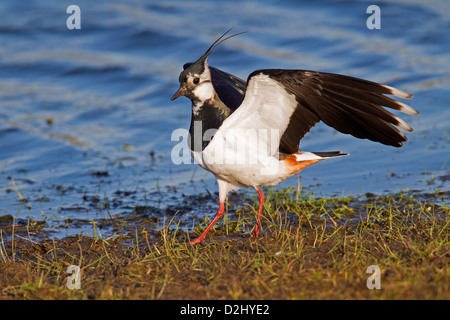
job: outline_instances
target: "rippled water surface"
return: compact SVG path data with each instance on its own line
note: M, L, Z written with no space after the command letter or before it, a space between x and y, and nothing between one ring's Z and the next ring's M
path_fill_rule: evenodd
M19 218L47 219L56 222L75 217L90 220L108 216L107 208L112 214L131 212L138 206L163 209L189 196L217 192L214 176L195 165L175 165L171 160L171 151L177 142L170 139L174 129L189 127L191 103L183 97L171 103L170 98L178 87L178 76L184 63L196 60L218 36L231 27L236 32L249 32L224 43L214 51L209 60L210 64L245 79L250 72L262 68L295 68L341 73L385 83L413 93L415 97L407 103L420 112L420 116L402 116L415 130L403 148L394 148L340 134L322 124L317 126L302 140L301 149L315 151L343 150L352 156L322 162L303 171L300 184L316 191L318 195L381 193L412 189L428 191L449 190L450 94L450 6L448 1L390 1L377 3L381 9L381 30L369 30L366 26L368 2L362 1L281 1L224 1L214 2L192 1L76 1L81 10L81 30L68 30L66 25L68 1L39 1L31 2L3 0L0 4L0 160L0 215L10 214ZM283 182L281 186L297 186L298 180L295 176ZM212 214L213 209L198 214ZM80 232L75 228L66 232Z

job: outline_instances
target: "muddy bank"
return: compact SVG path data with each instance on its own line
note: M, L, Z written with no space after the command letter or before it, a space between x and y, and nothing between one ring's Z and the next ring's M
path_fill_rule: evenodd
M112 216L101 221L69 221L65 227L69 228L77 224L88 224L90 231L60 239L52 238L52 233L45 230L45 222L16 220L11 216L0 217L1 246L0 255L0 298L5 299L330 299L449 299L450 272L448 266L450 262L449 215L449 194L443 192L425 195L403 193L390 196L367 195L363 198L340 198L316 199L306 194L297 194L291 190L269 192L263 222L262 236L257 239L248 238L253 226L256 199L245 199L251 202L241 208L230 203L227 217L219 222L216 229L212 230L203 246L188 246L185 242L200 232L210 220L197 220L191 229L178 218L179 213L166 212L163 218L154 216L151 208L136 207L126 216ZM368 289L368 266L379 266L381 289ZM80 289L70 289L69 281L74 275L67 270L71 266L79 271Z

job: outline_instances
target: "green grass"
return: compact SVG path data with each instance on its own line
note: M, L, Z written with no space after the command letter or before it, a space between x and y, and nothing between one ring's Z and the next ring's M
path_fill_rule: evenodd
M97 230L90 236L74 236L59 240L46 239L32 240L26 233L39 233L38 223L16 231L13 225L0 229L0 298L8 299L450 299L450 293L450 221L449 194L445 192L424 195L404 192L387 196L344 197L320 199L311 194L289 190L266 190L266 203L263 215L261 236L257 239L249 238L257 207L257 200L252 198L242 206L228 205L228 213L209 234L203 246L186 245L186 240L199 234L209 222L208 217L198 223L189 235L185 226L177 222L177 215L156 221L144 218L120 221L121 231L113 235L100 235ZM66 286L68 265L78 265L81 269L81 289L69 290ZM381 289L369 290L366 285L369 265L378 265L381 271Z

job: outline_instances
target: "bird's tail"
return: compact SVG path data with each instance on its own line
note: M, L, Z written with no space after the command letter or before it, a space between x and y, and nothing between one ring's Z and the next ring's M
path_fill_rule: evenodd
M327 158L343 156L349 155L347 153L343 153L340 151L330 151L328 152L300 152L295 154L296 158L297 161L322 160Z
M345 156L349 155L348 153L344 153L340 151L331 151L327 152L310 152L322 158L327 158L334 157Z

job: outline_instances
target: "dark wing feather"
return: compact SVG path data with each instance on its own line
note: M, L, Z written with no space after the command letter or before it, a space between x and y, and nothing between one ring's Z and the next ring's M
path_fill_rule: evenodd
M400 147L407 138L397 127L412 132L412 128L399 118L383 108L383 106L398 110L407 114L416 115L417 111L404 104L384 95L389 94L404 98L409 98L413 95L397 89L370 81L342 75L302 70L288 70L272 69L270 70L259 70L252 73L249 78L259 74L263 74L278 82L289 93L296 96L297 105L290 118L289 123L281 138L279 151L283 153L294 153L298 151L300 140L317 122L322 121L329 126L343 133L350 134L358 138L367 139L396 147Z
M214 89L218 95L220 99L231 111L231 113L237 109L241 104L243 100L247 85L245 81L235 76L225 72L212 66L208 66L210 70L211 75L211 79ZM188 63L183 66L184 70L189 67L193 63Z
M236 110L241 104L243 100L246 88L246 82L243 80L233 75L227 73L216 68L209 66L213 86L220 99L232 112Z

